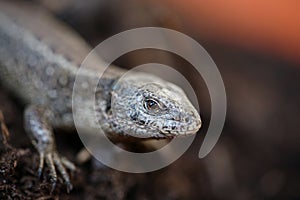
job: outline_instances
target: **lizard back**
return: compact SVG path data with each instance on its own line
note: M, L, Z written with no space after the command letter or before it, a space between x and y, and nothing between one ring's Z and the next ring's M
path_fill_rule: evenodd
M39 7L21 3L14 4L0 1L0 79L3 85L9 89L26 104L30 104L47 105L55 116L59 125L63 124L68 125L72 124L72 92L77 70L85 57L91 50L82 38L66 26L52 18L47 12ZM106 73L108 77L114 79L122 70L115 68ZM103 60L95 58L93 68L96 70L102 67ZM94 78L91 73L86 76L87 82Z

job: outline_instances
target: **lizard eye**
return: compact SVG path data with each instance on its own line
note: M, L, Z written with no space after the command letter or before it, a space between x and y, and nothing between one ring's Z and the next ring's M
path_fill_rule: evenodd
M151 112L154 112L155 113L159 111L160 109L159 103L155 100L153 99L147 99L144 101L144 105L145 109Z

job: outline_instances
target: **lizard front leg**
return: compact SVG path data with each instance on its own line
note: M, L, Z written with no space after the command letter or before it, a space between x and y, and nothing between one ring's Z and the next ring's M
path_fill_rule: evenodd
M50 180L52 184L52 188L51 193L55 189L57 178L56 168L61 174L67 186L67 190L68 192L72 189L72 185L68 174L65 169L67 168L71 170L75 170L75 165L66 159L66 158L59 155L56 149L55 141L51 125L49 123L49 111L43 107L39 106L32 105L27 107L24 114L25 125L25 129L33 144L39 153L40 159L38 171L38 175L41 176L44 165L44 160L50 169Z

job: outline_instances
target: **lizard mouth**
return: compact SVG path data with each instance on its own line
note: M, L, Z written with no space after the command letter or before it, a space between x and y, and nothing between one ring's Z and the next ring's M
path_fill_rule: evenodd
M202 125L202 122L200 118L191 123L189 121L188 125L187 123L183 123L183 127L182 125L178 125L183 128L179 129L174 128L176 127L167 128L159 130L159 133L164 137L170 137L172 138L180 136L186 136L195 134L198 132Z
M201 126L197 126L199 127L195 127L195 128L182 131L178 131L164 130L160 130L159 132L162 137L167 138L173 138L177 137L186 136L192 135L197 133Z

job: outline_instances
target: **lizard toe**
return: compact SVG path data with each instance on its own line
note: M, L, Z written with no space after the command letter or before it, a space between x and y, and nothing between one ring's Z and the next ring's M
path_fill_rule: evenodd
M69 193L72 189L73 187L71 183L70 178L66 170L64 162L68 161L68 163L72 169L75 169L75 166L69 161L66 158L62 157L59 156L58 153L54 153L53 156L54 162L57 168L57 169L60 173L61 174L64 181L67 187L67 192ZM67 167L68 169L68 166Z
M51 193L53 192L56 186L57 180L57 175L53 160L53 157L51 153L50 153L46 155L45 160L50 170L49 174L50 178L50 182L52 183Z

